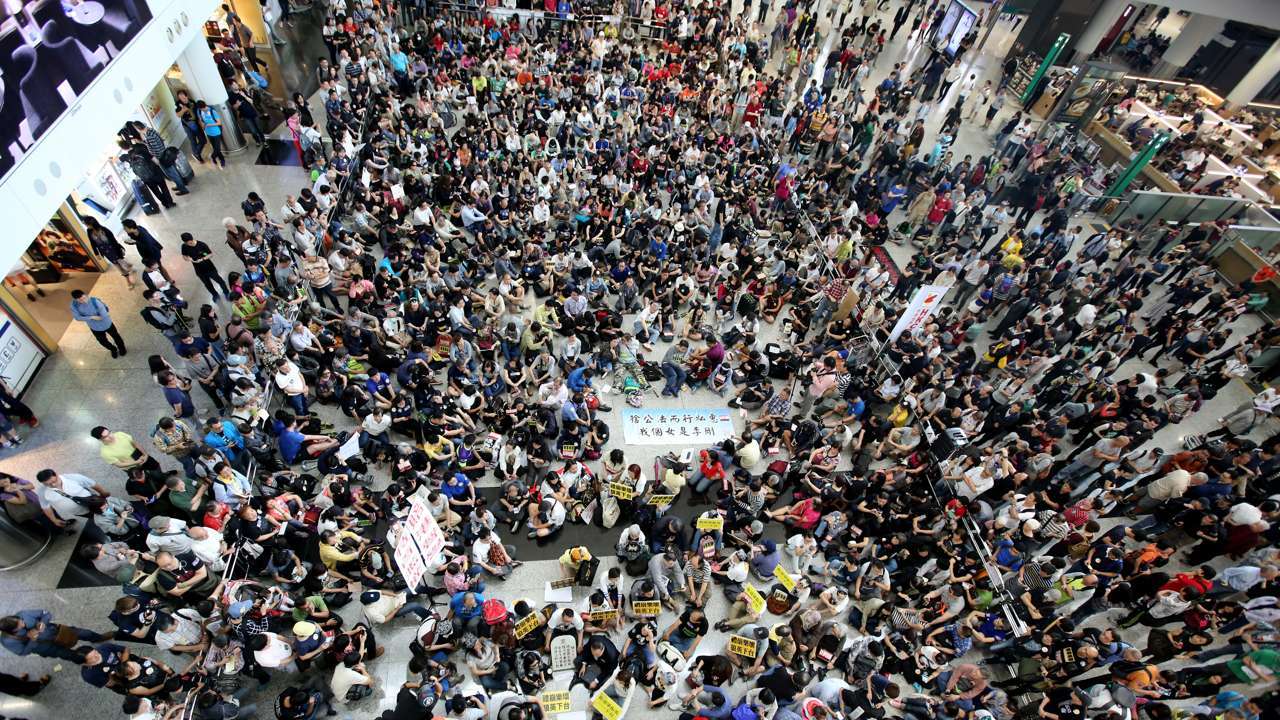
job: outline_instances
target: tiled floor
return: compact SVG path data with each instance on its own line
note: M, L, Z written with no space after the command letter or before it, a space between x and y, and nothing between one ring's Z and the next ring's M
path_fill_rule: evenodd
M93 292L108 303L130 349L129 356L112 360L81 324L72 324L26 397L44 421L19 452L0 455L0 468L30 479L43 467L90 475L115 493L123 492L123 476L98 458L97 445L87 431L98 424L127 431L144 440L168 407L147 371L147 356L153 352L170 356L165 342L137 316L139 298L118 275L106 274ZM239 203L248 191L257 191L272 209L303 184L305 175L299 167L256 165L253 150L233 156L225 170L199 165L193 190L175 209L141 220L168 248L165 263L195 308L209 299L177 252L179 232L191 232L217 249L219 268L233 268L232 254L222 245L222 217L239 217ZM0 613L34 607L50 609L60 621L105 629L107 610L119 593L112 587L58 590L74 542L61 538L37 564L0 576ZM66 717L86 708L99 708L110 717L117 712L117 698L81 683L75 668L34 658L22 659L0 652L0 669L14 673L56 672L53 689L32 700L0 697L0 715L37 719ZM371 669L383 684L377 696L347 710L352 717L367 718L390 706L405 675L414 624L404 620L380 630L380 640L389 650ZM494 590L505 599L527 598L541 603L544 579L560 573L550 550L531 548L523 539L505 538L518 544L520 557L535 558ZM1210 430L1216 418L1248 397L1245 390L1232 384L1193 419L1161 432L1156 441L1172 444L1184 433ZM983 53L971 55L972 66L982 79L994 78L1010 37L998 30ZM878 82L898 58L917 64L921 49L902 34L887 49L869 82ZM584 543L607 556L617 533L569 526L562 542ZM956 145L956 156L985 154L991 145L987 133L970 123L963 127ZM650 397L647 407L695 408L720 406L720 399L705 391L674 399ZM627 459L650 469L657 454L678 447L626 447ZM900 265L909 261L912 249L891 245L890 252ZM725 602L717 594L708 613L715 620L725 615ZM705 649L723 647L723 634L714 632L704 642ZM615 399L609 423L617 429L622 403ZM936 133L943 111L929 117L928 130ZM267 690L258 699L268 704L260 714L267 717L273 692ZM195 402L202 413L212 409L198 393ZM343 615L357 621L358 610L349 606ZM663 711L635 717L675 716ZM1121 368L1121 376L1137 368L1136 364ZM286 680L276 680L277 690Z

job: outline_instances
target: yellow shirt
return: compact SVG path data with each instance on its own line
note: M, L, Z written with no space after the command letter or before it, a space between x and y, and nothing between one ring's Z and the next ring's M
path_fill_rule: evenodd
M335 546L324 543L320 545L319 552L322 561L326 568L332 571L336 570L338 563L354 561L358 556L358 551L344 552ZM338 533L341 538L350 538L358 540L359 537L349 531L341 531Z
M107 462L113 465L133 463L132 457L135 451L132 436L122 431L117 431L111 434L113 441L109 444L100 444L100 456Z

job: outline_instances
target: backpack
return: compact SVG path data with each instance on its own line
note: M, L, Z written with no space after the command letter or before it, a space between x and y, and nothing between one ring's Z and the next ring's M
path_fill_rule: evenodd
M494 598L486 599L482 606L482 612L485 622L489 625L497 625L503 622L509 617L509 613L505 605L501 600Z

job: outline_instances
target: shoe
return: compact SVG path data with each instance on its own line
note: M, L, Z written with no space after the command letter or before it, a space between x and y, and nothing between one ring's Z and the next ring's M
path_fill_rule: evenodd
M119 352L121 356L124 356L128 354L128 353L127 349L122 348Z
M38 286L35 291L38 296L42 297L46 297L46 293L40 288Z
M32 293L28 292L27 295L28 300L33 302L36 301L36 296Z
M119 355L116 350L111 350L111 356L114 360L115 359L119 357Z
M190 190L183 190L181 191L177 191L176 190L175 195L180 196L182 196L190 194Z

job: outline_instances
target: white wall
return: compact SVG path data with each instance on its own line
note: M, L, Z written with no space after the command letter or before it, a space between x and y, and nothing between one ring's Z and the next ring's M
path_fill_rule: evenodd
M34 146L0 184L0 217L4 218L5 233L0 245L0 267L8 268L24 250L90 168L114 141L117 129L139 107L177 57L194 40L200 40L203 24L221 0L146 0L154 15L152 20Z

